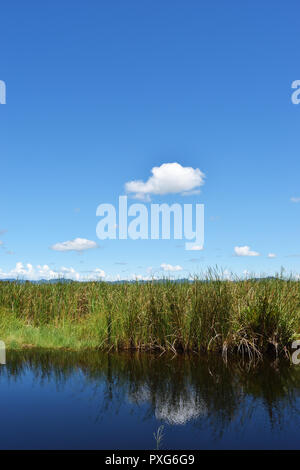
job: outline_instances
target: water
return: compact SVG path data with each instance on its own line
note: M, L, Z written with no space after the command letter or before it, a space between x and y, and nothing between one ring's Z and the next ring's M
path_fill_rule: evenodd
M7 353L7 366L0 366L0 449L154 449L156 444L153 434L163 424L162 449L294 449L300 448L298 432L300 424L300 366L291 365L285 361L270 361L257 365L230 360L226 366L220 357L211 358L158 356L145 354L56 353L27 351L20 353Z

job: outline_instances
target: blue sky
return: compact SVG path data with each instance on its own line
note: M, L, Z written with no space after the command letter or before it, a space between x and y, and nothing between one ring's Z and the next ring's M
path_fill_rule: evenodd
M300 105L291 104L292 82L300 78L299 2L271 2L209 1L68 1L64 0L48 2L10 0L1 7L0 43L1 47L0 77L7 85L7 103L0 106L1 201L0 210L0 276L45 277L63 273L67 276L92 277L104 271L107 279L166 274L161 265L169 265L171 275L184 276L204 271L210 266L216 265L239 274L245 271L273 274L281 268L300 273L300 202L292 202L291 198L300 198L299 176L300 166L299 149ZM117 204L119 195L125 194L125 183L136 180L148 181L152 168L173 162L205 173L205 181L199 194L184 196L180 193L149 195L154 203L203 203L205 207L205 245L202 251L188 251L176 240L98 240L96 234L96 207L102 203ZM52 245L77 239L96 242L99 247L78 251L55 251ZM182 267L181 271L172 271L172 267ZM235 251L235 247L250 247ZM271 252L277 257L267 258Z

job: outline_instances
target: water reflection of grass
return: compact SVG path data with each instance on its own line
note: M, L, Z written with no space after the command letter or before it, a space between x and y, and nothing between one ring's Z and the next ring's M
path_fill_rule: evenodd
M162 443L164 435L164 425L161 425L157 430L157 431L153 433L154 438L155 440L156 446L156 450L160 450L161 448Z
M28 346L47 348L124 350L129 349L185 352L190 351L221 351L225 357L230 351L238 351L249 356L260 355L270 349L277 353L285 351L300 330L300 283L292 280L275 279L263 280L224 281L210 274L209 282L200 281L176 283L170 281L160 282L112 284L102 282L41 284L0 282L0 336L6 343L8 348L20 348Z
M38 351L29 350L20 352L8 352L7 365L0 369L0 384L2 373L12 379L18 380L30 370L35 375L35 381L43 383L55 382L59 390L75 375L80 374L80 387L93 393L91 401L96 408L95 419L99 419L109 410L116 413L125 403L139 413L142 408L146 420L154 415L161 424L181 426L189 422L200 427L209 427L218 438L234 422L242 428L249 422L258 405L264 408L271 426L283 426L284 422L294 419L299 412L300 368L296 366L291 366L287 360L263 361L251 364L233 360L226 364L216 355L199 357L186 355L173 358L167 354L163 356L138 353L122 353L116 354L87 352L89 353Z

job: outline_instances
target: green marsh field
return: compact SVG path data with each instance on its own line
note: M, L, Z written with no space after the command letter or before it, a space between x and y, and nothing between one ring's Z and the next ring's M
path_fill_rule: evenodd
M117 351L128 350L155 351L180 353L217 351L225 355L238 353L252 357L258 357L270 352L275 355L288 354L292 341L300 337L300 283L294 280L280 279L242 280L228 281L212 277L204 281L200 280L176 282L170 280L114 284L103 282L58 282L54 283L0 282L0 339L4 341L8 349L19 349L33 347L78 350L92 349Z

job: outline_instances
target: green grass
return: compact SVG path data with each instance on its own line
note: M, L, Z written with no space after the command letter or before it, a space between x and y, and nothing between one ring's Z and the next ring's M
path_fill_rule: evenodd
M112 284L103 282L39 284L11 282L0 282L0 337L9 349L17 349L26 347L59 348L78 350L92 349L115 350L155 350L179 352L219 351L224 355L233 352L250 355L261 355L270 350L277 354L286 352L292 341L300 334L300 282L282 279L226 281L210 274L207 282L196 280L192 282L175 283L171 281L160 282Z

